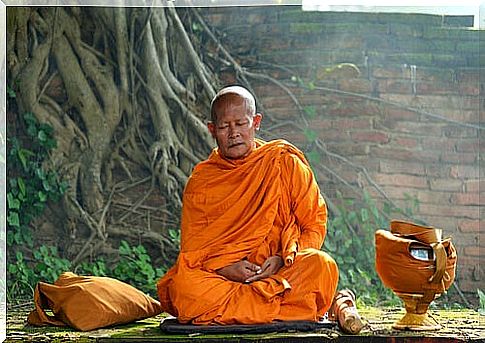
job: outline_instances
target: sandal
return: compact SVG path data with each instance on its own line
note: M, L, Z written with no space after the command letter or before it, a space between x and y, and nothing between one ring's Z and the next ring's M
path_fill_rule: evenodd
M355 302L355 295L352 291L348 289L343 289L345 290L338 291L335 296L332 304L328 312L328 319L333 321L337 321L340 329L344 332L350 334L358 334L362 329L365 325L357 310Z

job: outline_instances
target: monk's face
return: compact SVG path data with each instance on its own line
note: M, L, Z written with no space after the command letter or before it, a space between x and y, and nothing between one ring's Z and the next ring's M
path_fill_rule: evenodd
M254 140L255 136L255 132L259 127L262 117L260 113L253 114L247 105L246 99L240 96L232 94L228 94L222 98L214 105L214 109L216 116L215 122L208 122L208 129L217 142L220 154L224 157L230 159L238 159L246 157L254 149L255 145Z

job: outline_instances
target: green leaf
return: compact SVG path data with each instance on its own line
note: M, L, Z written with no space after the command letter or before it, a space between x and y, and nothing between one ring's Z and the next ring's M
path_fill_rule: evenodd
M25 183L23 179L24 178L19 177L18 176L17 181L19 187L20 193L23 196L27 195L26 194L26 188Z
M44 190L49 191L51 190L51 185L48 180L43 179L45 180L42 181L42 185L44 189Z
M7 86L7 93L10 98L16 98L16 94L14 90L8 85Z
M42 180L46 178L46 177L45 173L43 169L39 167L40 168L35 168L35 173L38 178Z
M11 209L19 209L20 205L20 201L15 197L14 196L10 191L9 193L7 193L8 208Z
M21 251L17 251L16 254L16 258L17 262L22 262L23 260L23 253Z
M306 155L310 164L313 166L314 166L320 163L321 159L321 157L319 153L316 151L315 150L308 152Z
M46 131L41 130L39 131L38 132L37 137L41 142L45 142L47 139L48 138L45 132Z
M369 214L367 209L366 208L362 208L361 211L361 218L363 222L367 222L369 219Z
M17 212L11 211L10 211L8 215L7 220L8 224L14 227L19 227L20 225L19 215Z
M131 249L127 242L123 240L120 244L119 251L121 255L131 255Z
M307 118L313 119L317 116L317 112L315 106L306 106L304 109L305 114L309 117Z
M318 137L318 133L315 131L309 128L305 128L304 133L304 134L306 138L309 143L313 143Z
M44 192L40 191L38 193L39 200L42 202L46 202L47 200L47 196Z

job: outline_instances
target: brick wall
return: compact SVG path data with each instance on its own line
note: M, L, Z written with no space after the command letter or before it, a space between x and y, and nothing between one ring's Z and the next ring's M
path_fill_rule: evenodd
M483 288L484 266L480 264L480 251L485 245L479 238L481 228L480 218L484 208L479 198L484 193L483 169L479 168L480 137L484 131L476 128L483 119L483 101L479 97L484 81L480 80L479 39L479 32L466 27L472 24L470 17L446 17L426 15L304 12L297 7L276 6L272 7L210 8L202 12L209 26L224 36L222 42L248 71L269 75L285 84L308 113L306 126L297 107L284 90L268 80L251 79L262 109L267 137L276 136L288 139L308 152L311 148L309 137L316 135L325 142L327 149L366 169L374 181L400 206L407 206L406 195L417 197L420 205L416 216L431 225L444 229L445 234L452 236L459 254L457 282L463 292L475 293L477 288ZM322 154L321 159L351 185L364 187L378 200L381 196L369 183L361 170ZM337 190L350 197L355 195L328 173L320 172L318 176L321 187L327 197L334 198ZM227 83L235 82L234 72L220 63L219 71ZM306 134L288 123L295 122L306 127ZM300 77L306 88L300 87L294 77ZM358 70L349 65L333 68L340 63L354 64ZM206 47L217 52L209 42ZM349 93L358 93L371 99Z

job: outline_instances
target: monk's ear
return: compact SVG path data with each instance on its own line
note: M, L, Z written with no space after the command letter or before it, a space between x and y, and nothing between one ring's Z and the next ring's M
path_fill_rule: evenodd
M253 124L256 130L259 130L262 118L262 114L260 113L256 113L253 117Z
M207 127L209 131L214 139L216 138L216 131L215 133L216 128L214 123L210 121L207 123Z

